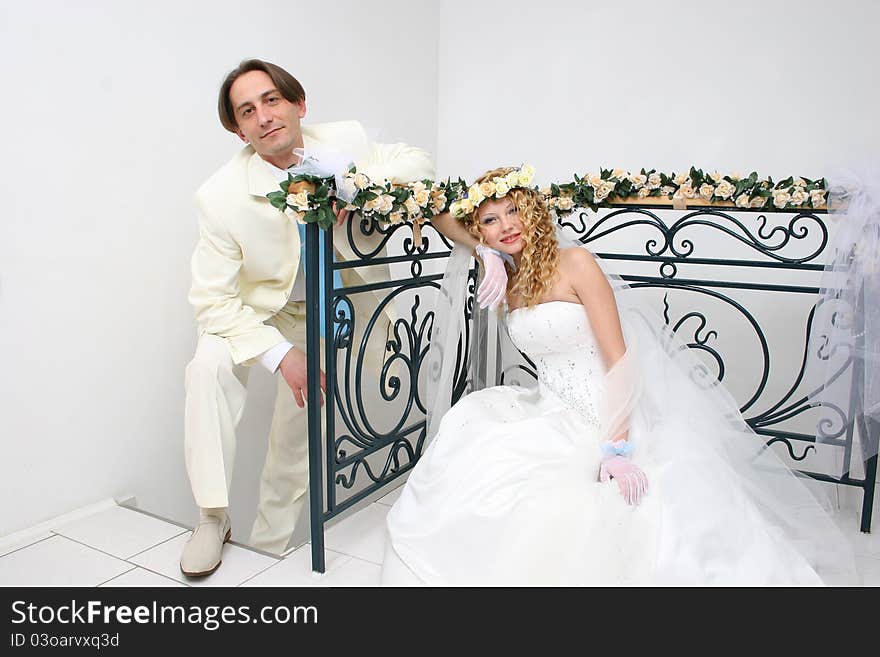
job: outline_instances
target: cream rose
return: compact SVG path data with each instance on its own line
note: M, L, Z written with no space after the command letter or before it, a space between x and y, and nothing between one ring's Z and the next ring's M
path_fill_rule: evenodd
M720 183L723 179L723 175L716 171L709 175L709 176L713 182L714 181L716 185Z
M404 206L409 216L412 217L419 215L421 211L421 207L414 197L410 196L404 201Z
M381 197L377 197L377 198L369 200L364 203L364 211L370 212L377 211L381 203Z
M390 213L393 209L394 197L387 194L383 194L380 198L380 202L378 207L379 213L386 215Z
M521 173L527 175L529 179L533 178L535 172L535 168L531 165L527 164L523 164L520 169Z
M358 190L362 190L366 189L370 185L370 180L365 174L361 173L356 173L354 176L354 183Z
M691 199L697 197L697 194L690 182L681 185L679 189L679 193L685 198Z
M567 196L561 196L556 202L556 206L561 210L566 211L572 209L574 206L573 200Z
M305 211L309 209L308 193L304 190L293 194L289 194L286 198L287 204L298 211Z
M825 203L825 190L815 189L810 192L810 201L814 207L822 205Z
M648 188L652 190L660 187L661 183L661 176L657 173L652 173L647 179L647 184Z
M623 169L617 168L612 171L612 177L622 181L627 178L627 172Z
M742 193L736 199L735 203L737 207L746 208L750 207L750 200L747 194Z
M710 201L715 192L715 187L707 183L703 183L699 189L699 194L704 200Z
M635 188L638 189L646 184L648 179L646 175L640 174L631 174L628 178Z
M647 198L650 194L651 193L651 189L647 187L642 187L642 188L638 190L638 195L637 193L638 198Z
M388 222L392 224L398 224L403 222L404 218L403 213L398 211L399 212L393 212L388 215Z
M485 199L485 195L481 191L480 186L476 184L472 184L468 190L467 197L474 205L478 205Z
M519 174L518 181L519 186L526 187L530 187L532 183L533 177L533 173L524 171Z
M661 193L665 195L673 194L675 191L675 187L674 187L670 185L666 185L661 188Z
M614 184L605 180L594 192L594 199L597 201L601 201L608 197L614 189Z
M470 214L474 211L476 206L470 198L465 198L460 203L460 209L463 214Z
M792 198L790 194L785 190L781 189L782 190L775 190L773 193L773 202L775 206L779 208L783 208L790 202Z
M806 193L803 189L798 187L794 191L791 195L791 204L799 206L804 205L809 198L809 194Z
M431 197L430 193L427 189L423 188L414 192L414 198L416 203L421 207L426 207Z
M763 207L766 203L767 197L758 196L750 200L749 206L752 208L759 208Z
M690 179L688 174L678 174L673 179L676 185L680 186L691 183Z
M600 175L596 174L588 174L587 179L590 185L595 189L601 187L604 182Z
M507 183L505 179L498 179L495 185L495 195L499 198L503 196L509 192L510 188Z
M495 186L492 182L488 181L479 184L479 190L483 198L488 198L492 197L495 193Z
M716 188L715 191L715 195L725 200L729 198L734 194L735 190L735 186L728 181L722 180Z

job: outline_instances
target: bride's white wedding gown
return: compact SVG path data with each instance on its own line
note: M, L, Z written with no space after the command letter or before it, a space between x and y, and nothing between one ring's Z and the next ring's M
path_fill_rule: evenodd
M722 440L742 440L742 434L704 440L707 429L698 409L686 410L689 401L676 392L664 405L682 405L646 431L642 423L634 422L629 434L637 446L632 460L644 470L649 481L649 492L638 507L627 506L614 481L598 483L600 452L598 404L605 369L585 311L580 304L557 301L512 311L507 319L511 340L538 365L538 388L499 386L480 390L463 398L444 415L436 436L415 467L387 519L388 536L382 584L475 585L727 585L822 584L822 580L806 555L817 546L798 544L786 530L784 519L774 518L731 463ZM805 489L791 497L808 514L827 517ZM711 430L723 435L730 428L718 418ZM786 486L802 487L785 468ZM686 380L669 383L687 388Z

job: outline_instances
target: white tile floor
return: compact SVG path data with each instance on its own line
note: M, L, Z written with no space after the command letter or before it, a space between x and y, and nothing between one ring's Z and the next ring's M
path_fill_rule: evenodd
M208 578L188 579L180 573L178 561L182 547L190 534L189 530L128 508L110 505L96 505L75 519L41 525L29 536L19 533L12 542L0 540L0 586L108 586L160 587L168 586L378 586L385 537L384 521L390 507L400 494L400 488L329 527L325 533L326 571L322 576L312 572L310 545L304 545L283 558L272 557L235 544L227 544L224 549L222 566ZM840 520L841 527L852 539L857 557L857 565L863 585L880 586L880 527L871 536L858 532L854 512Z

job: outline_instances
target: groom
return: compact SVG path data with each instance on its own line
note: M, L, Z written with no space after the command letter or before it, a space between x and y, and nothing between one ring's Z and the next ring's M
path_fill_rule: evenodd
M186 368L185 461L194 497L200 509L200 521L183 550L179 566L186 576L203 576L214 572L220 564L223 544L232 533L227 510L236 446L235 430L244 408L249 367L258 364L279 375L266 459L262 473L257 516L251 531L250 544L278 554L284 551L307 500L308 468L306 360L319 355L305 353L305 286L300 233L296 223L269 203L265 195L287 179L287 170L301 161L293 149L302 148L305 155L330 151L343 154L374 181L405 182L435 177L432 161L426 151L403 144L371 143L360 123L349 121L302 126L306 111L306 95L299 82L282 67L252 58L229 73L219 90L218 109L222 125L247 145L208 179L196 193L200 237L192 257L192 286L189 296L198 323L199 335L195 356ZM342 271L345 286L388 280L387 268L368 267L369 272ZM339 258L355 258L341 229L335 242ZM370 310L355 307L356 315ZM346 216L340 211L338 227Z

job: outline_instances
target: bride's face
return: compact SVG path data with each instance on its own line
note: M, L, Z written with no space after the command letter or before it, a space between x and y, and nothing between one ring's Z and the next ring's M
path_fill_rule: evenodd
M518 253L524 248L523 235L524 226L516 206L510 198L506 196L500 199L493 199L485 201L481 204L477 212L478 228L486 245L499 251L513 255Z

